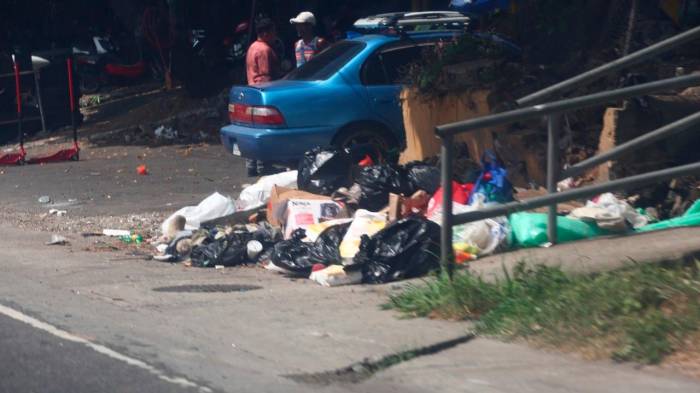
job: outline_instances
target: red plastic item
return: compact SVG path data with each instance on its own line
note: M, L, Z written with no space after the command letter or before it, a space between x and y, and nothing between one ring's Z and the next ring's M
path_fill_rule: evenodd
M357 164L361 167L365 167L372 166L374 165L374 161L372 159L369 155L367 155Z
M453 202L466 205L468 202L474 187L474 184L470 183L465 184L461 184L453 180L452 188L453 186L453 193L452 198ZM432 197L436 200L442 202L443 194L441 186Z
M453 190L452 197L453 202L458 203L463 205L467 205L474 187L472 183L463 184L453 181L452 186ZM443 195L442 186L435 193L431 199L428 206L427 216L431 217L437 208L441 208Z
M26 152L22 147L18 153L13 153L7 154L3 156L0 156L0 165L20 165L25 162Z
M105 71L108 75L120 77L131 78L136 78L145 74L146 68L144 61L140 61L132 65L114 64L105 64Z
M146 165L139 165L136 170L139 175L148 175L148 171Z
M28 160L27 163L32 164L42 164L55 162L72 161L78 161L80 149L76 143L74 146L68 149L61 150L53 154L47 156L39 157L35 157Z

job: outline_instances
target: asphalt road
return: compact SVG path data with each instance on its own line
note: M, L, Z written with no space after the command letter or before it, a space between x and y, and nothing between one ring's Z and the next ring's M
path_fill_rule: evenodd
M118 146L102 148L84 147L81 153L81 161L14 167L0 167L0 189L2 193L2 207L25 212L47 211L47 205L38 204L38 197L49 196L57 209L66 209L71 216L119 215L176 210L182 206L199 203L203 198L216 191L226 195L237 196L243 183L254 183L256 179L247 178L244 161L226 152L221 145L201 145L193 146L178 145L153 148L139 146ZM149 172L147 176L137 175L136 167L145 164Z
M199 388L183 386L163 380L150 372L100 353L81 343L71 342L6 316L0 314L0 372L0 393L23 393L57 393L132 392L136 393L149 392L155 393L178 392L200 392Z

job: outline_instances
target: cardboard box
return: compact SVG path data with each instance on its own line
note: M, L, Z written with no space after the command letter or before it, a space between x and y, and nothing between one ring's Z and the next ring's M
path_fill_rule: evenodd
M281 227L284 222L284 213L285 213L288 200L293 199L316 200L331 200L331 198L326 196L318 195L303 191L278 186L274 186L271 192L271 194L267 209L267 217L270 224L277 227Z
M329 200L290 199L288 199L284 216L284 231L285 239L291 238L294 231L298 229L306 229L310 226L328 221L336 220L340 218L347 218L347 212L345 208L342 204Z

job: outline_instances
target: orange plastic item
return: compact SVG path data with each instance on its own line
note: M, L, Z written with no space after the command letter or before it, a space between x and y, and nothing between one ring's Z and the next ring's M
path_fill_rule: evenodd
M456 251L455 254L455 262L460 265L465 264L472 261L476 259L476 256L472 254L466 252L460 251Z
M372 166L374 165L374 161L372 159L369 155L366 155L363 160L362 160L357 164L361 167L365 167Z
M136 170L139 175L148 175L148 171L146 165L139 165Z

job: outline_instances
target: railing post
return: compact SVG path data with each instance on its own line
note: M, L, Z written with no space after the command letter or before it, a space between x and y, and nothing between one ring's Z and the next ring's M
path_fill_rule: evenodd
M442 136L441 159L441 182L443 195L442 202L441 252L441 260L443 271L447 272L449 278L452 279L454 273L455 267L454 255L452 242L453 230L452 224L453 220L452 211L452 202L453 154L453 142L454 138L452 135Z
M558 113L547 116L548 130L547 170L547 188L548 194L553 194L557 192L557 184L559 180L560 167L559 158L559 138L561 127L562 114ZM548 207L548 219L547 232L550 244L557 244L557 205L555 204Z

